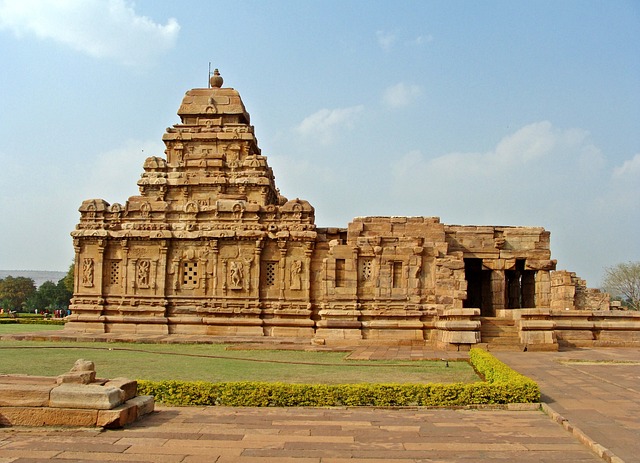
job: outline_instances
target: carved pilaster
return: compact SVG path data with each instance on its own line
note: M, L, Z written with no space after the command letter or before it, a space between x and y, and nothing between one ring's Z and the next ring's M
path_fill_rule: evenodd
M149 281L152 292L155 296L157 294L157 290L158 284L157 285L158 267L158 261L154 259L154 260L151 261L151 266L149 278L151 280Z
M287 241L278 241L278 246L280 255L279 266L279 279L280 283L279 290L279 299L284 301L285 293L285 279L286 265Z
M79 293L80 283L79 277L80 271L80 256L82 248L79 239L74 239L73 242L75 255L74 253L74 294Z
M211 295L215 297L218 290L218 269L219 253L218 240L213 240L210 242L211 252L211 263L212 269L211 273L212 281Z
M97 261L98 265L95 265L95 281L94 285L96 286L98 290L97 292L103 297L103 286L102 282L104 281L104 261L105 251L108 243L106 239L99 239L98 242L98 257Z
M372 261L372 280L374 284L374 297L376 300L380 298L381 294L380 275L380 271L382 263L382 246L374 246L374 258Z
M128 265L128 259L129 249L127 240L122 240L122 255L123 253L122 266L123 272L121 284L122 284L123 292L125 296L128 294Z
M260 239L261 240L256 240L254 248L254 259L253 259L256 264L253 269L253 275L252 273L253 282L252 286L251 297L258 299L259 298L260 282L260 276L262 269L261 270L262 263L261 258L262 250L264 246L264 241Z
M305 301L310 302L311 277L311 263L313 254L314 246L314 242L306 242L304 252L305 256L304 261L302 281L304 296Z
M137 275L138 259L134 258L129 261L132 267L131 272L128 273L132 275L132 277L130 280L131 294L135 294L137 293L136 289L138 288L138 280Z
M227 276L227 261L226 259L222 259L221 266L221 271L223 276L222 279L222 291L224 296L228 295L227 294L227 290L228 288L226 274Z
M165 298L167 294L166 288L167 284L166 280L167 270L168 248L166 240L162 240L160 244L160 258L158 262L158 268L155 281L154 288L154 295L162 294Z

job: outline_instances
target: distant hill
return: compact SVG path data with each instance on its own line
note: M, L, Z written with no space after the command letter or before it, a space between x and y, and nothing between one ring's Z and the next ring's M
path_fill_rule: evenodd
M4 279L8 276L17 277L25 277L33 279L37 288L43 283L47 281L51 281L56 283L66 275L66 272L58 271L35 271L13 270L0 270L0 279Z

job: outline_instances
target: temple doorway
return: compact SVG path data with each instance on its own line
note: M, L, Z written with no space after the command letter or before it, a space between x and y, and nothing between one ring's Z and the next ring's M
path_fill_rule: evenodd
M531 308L535 308L535 271L525 270L525 259L516 259L515 269L506 271L505 272L506 286L505 284L506 294L506 309Z
M495 313L492 301L491 280L492 271L483 269L482 259L478 258L464 258L465 268L465 278L467 282L467 298L463 303L463 308L480 308L482 316L490 317L495 315Z

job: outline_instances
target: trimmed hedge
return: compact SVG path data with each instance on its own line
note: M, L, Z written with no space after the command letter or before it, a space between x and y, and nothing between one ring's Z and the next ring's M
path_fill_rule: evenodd
M31 318L0 318L0 324L30 324L61 325L65 325L65 321L62 319L53 319Z
M138 380L138 394L155 396L155 400L168 405L193 406L249 406L253 407L332 406L460 406L480 404L534 403L539 401L540 395L537 383L511 369L487 352L474 348L470 352L471 363L486 380L473 383L422 384L295 384L256 382L225 382L219 383L179 381L156 381Z

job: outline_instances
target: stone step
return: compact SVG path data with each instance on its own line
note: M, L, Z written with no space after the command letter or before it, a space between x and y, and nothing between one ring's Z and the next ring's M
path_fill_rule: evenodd
M483 327L480 329L481 333L494 334L499 335L505 333L505 334L512 333L516 333L519 331L514 327L509 329L503 328L498 329L490 327Z
M508 351L512 352L517 351L525 351L525 346L521 344L517 343L511 344L498 344L491 342L482 342L475 345L474 347L480 348L489 352Z
M502 319L491 317L479 317L481 324L480 331L481 343L487 351L524 351L524 346L520 343L519 336L519 330L516 324L515 320L507 319Z

